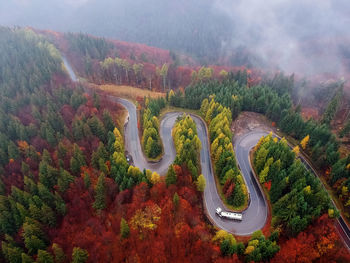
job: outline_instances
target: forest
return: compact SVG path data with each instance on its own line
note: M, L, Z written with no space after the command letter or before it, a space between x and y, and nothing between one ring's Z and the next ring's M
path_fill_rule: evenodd
M205 117L209 127L209 133L211 145L211 153L214 164L215 173L219 180L220 189L219 190L224 197L226 203L233 206L235 210L236 210L243 206L248 200L248 192L244 180L237 167L232 142L232 133L230 129L232 120L232 115L230 109L223 106L215 101L212 97L209 104L208 99L204 99L199 112Z
M271 182L270 195L274 214L272 227L263 233L259 230L245 240L212 226L207 217L203 203L203 193L206 183L200 169L199 160L200 142L197 136L195 121L187 114L178 119L173 130L173 135L177 156L164 178L150 170L141 170L126 161L122 109L101 93L91 91L85 82L72 83L64 69L60 51L66 50L80 76L94 82L104 81L147 87L155 84L159 90L169 91L166 99L145 98L141 108L142 124L139 129L143 136L144 152L154 158L161 153L158 118L160 110L168 105L199 110L208 125L212 159L223 193L229 204L240 207L245 201L245 186L234 159L230 127L232 122L241 111L254 111L264 114L277 124L283 131L299 140L310 137L301 144L304 151L330 169L329 180L340 189L344 202L348 202L348 157L340 158L338 151L339 144L326 123L303 120L297 107L294 107L289 93L293 86L293 78L278 73L273 80L254 85L247 70L219 74L205 67L198 68L193 75L190 69L176 82L172 82L180 71L173 71L165 61L152 68L152 79L136 73L147 69L139 65L133 66L117 59L117 51L105 40L77 34L64 34L60 46L49 33L41 34L30 29L0 27L0 176L0 237L1 245L0 262L123 262L127 261L158 262L247 262L254 261L291 262L303 258L303 262L324 261L346 262L350 260L350 255L340 241L332 218L337 214L317 180L307 172L284 142L266 138L261 141L256 154L256 167L262 182ZM170 92L168 87L183 86L179 83L193 84ZM286 200L296 200L292 210ZM288 221L291 216L298 219Z
M163 152L162 148L162 144L159 132L159 122L158 117L160 113L160 110L164 108L166 104L165 98L150 99L152 98L147 98L143 101L145 101L145 107L141 113L142 119L142 128L143 132L142 139L142 145L145 153L147 157L152 158L156 158L160 156Z
M309 172L298 157L298 148L291 150L288 145L285 139L278 140L278 138L273 138L271 134L261 138L255 148L254 161L254 167L259 178L260 183L268 182L269 188L269 196L272 206L272 224L276 226L280 225L286 229L285 233L290 236L294 236L305 229L310 223L321 215L327 212L330 217L336 217L337 212L332 204L328 195L317 178Z

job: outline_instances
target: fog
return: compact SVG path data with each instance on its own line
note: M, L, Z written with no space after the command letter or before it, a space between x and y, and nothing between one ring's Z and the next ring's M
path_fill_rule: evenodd
M142 43L194 55L203 64L225 63L231 65L244 65L254 67L275 68L307 75L311 74L336 73L340 76L347 75L350 70L350 1L346 0L234 0L137 0L131 1L116 0L0 0L0 24L10 26L17 25L62 31L81 32L123 40Z

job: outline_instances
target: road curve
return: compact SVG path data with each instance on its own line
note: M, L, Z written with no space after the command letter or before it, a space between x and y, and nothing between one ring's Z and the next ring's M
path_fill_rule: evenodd
M217 207L225 208L225 206L220 198L216 187L212 164L210 156L210 147L208 137L206 124L201 118L195 115L191 115L196 124L198 136L202 144L200 155L201 170L206 179L206 187L204 191L204 202L207 214L211 222L218 227L236 235L244 236L252 234L253 232L262 228L265 224L268 212L266 202L257 182L252 173L249 158L249 152L251 148L255 146L261 136L267 133L253 133L244 135L236 140L235 147L238 164L241 168L242 173L250 194L250 202L247 209L243 213L243 220L240 222L221 218L214 213ZM164 148L164 154L162 158L159 162L148 162L143 153L140 143L137 121L137 113L135 105L131 102L127 100L108 95L110 100L120 104L128 111L128 116L127 121L124 127L125 143L125 148L132 157L135 166L141 169L149 169L163 175L165 175L170 164L174 161L176 154L173 140L171 132L177 118L183 112L173 112L165 114L160 123L160 134ZM67 60L63 57L63 61L72 80L77 82L77 78Z
M217 192L210 155L210 150L207 132L206 125L199 117L192 115L197 127L198 136L202 144L202 148L200 153L200 157L202 172L206 179L207 184L204 193L204 201L208 216L212 223L220 228L237 235L248 235L262 228L265 224L268 212L267 203L256 179L253 175L249 155L250 149L255 146L260 138L269 134L265 131L255 130L243 135L236 140L234 144L237 162L248 188L250 195L250 202L248 207L243 213L243 222L237 222L220 218L215 213L216 206L225 207L220 198ZM134 104L127 100L111 96L107 96L112 100L123 105L127 110L129 114L129 120L125 127L125 141L126 149L131 153L135 165L142 169L144 168L156 171L160 174L165 174L169 165L173 162L176 154L171 133L172 128L177 117L181 112L167 113L161 122L161 129L160 134L163 141L164 151L164 155L161 161L157 163L148 163L142 152L138 133L136 108ZM350 248L350 229L341 215L335 224L348 249ZM65 57L61 57L69 75L73 82L79 81L72 68ZM306 159L300 156L307 169L311 170L316 176L318 176Z

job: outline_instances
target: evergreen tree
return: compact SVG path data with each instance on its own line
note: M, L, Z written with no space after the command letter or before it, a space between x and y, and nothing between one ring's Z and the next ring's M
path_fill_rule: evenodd
M85 172L84 175L84 184L87 189L90 187L91 183L91 181L89 173Z
M21 254L22 260L21 262L24 263L34 263L34 262L33 258L28 255L24 253Z
M238 184L234 189L233 196L232 204L237 207L243 205L245 200L245 198L244 194L242 190L242 186Z
M87 262L89 254L88 253L85 249L82 249L78 247L74 247L73 249L72 256L72 263L83 263Z
M85 159L83 154L78 145L76 144L74 144L73 155L70 161L71 170L73 174L78 175L80 172L81 167L86 165Z
M44 250L40 250L39 248L37 257L36 262L39 263L54 263L54 260L52 255L48 252Z
M48 226L53 227L56 225L56 216L53 210L45 204L43 204L43 206L41 208L41 213L42 215L41 222L48 225Z
M177 179L177 176L175 172L174 167L173 165L170 165L165 179L166 185L168 186L172 184L175 184Z
M122 217L120 225L121 233L121 238L124 239L129 237L130 231L127 221L123 218Z
M106 197L105 180L105 176L102 172L101 174L98 178L97 184L95 190L95 202L93 203L93 207L97 210L103 210L106 206Z
M54 258L56 263L64 263L66 260L66 256L63 250L58 244L54 243L53 242L52 249L54 254Z
M175 209L176 211L177 209L178 208L180 199L178 194L177 193L176 191L175 194L173 196L173 202Z

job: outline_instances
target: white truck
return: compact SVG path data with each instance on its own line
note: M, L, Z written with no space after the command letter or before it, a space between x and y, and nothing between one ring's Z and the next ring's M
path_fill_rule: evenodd
M234 220L242 221L242 214L240 213L236 213L223 211L219 206L216 210L216 214L220 216L221 217Z

